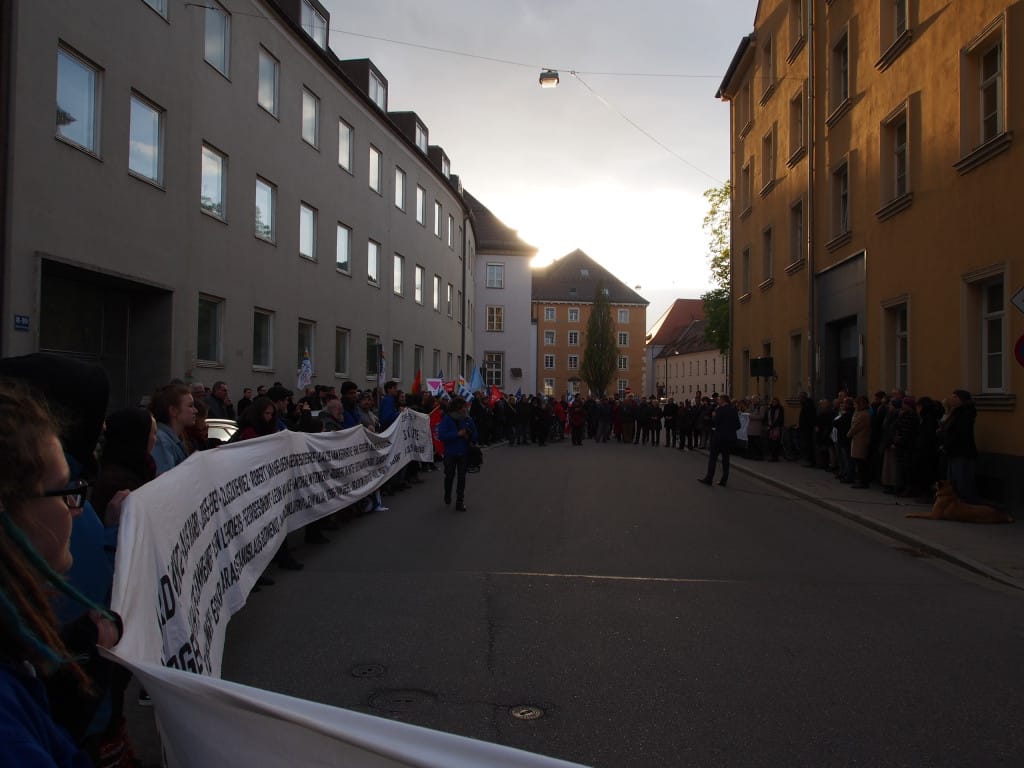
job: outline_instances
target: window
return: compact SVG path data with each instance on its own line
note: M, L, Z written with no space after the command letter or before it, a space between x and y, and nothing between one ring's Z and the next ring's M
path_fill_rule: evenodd
M336 328L335 333L334 356L334 371L336 375L343 376L348 375L349 365L350 330L342 328Z
M393 293L400 296L404 295L404 257L396 253L393 258Z
M59 47L57 69L56 114L56 133L58 137L94 154L99 155L99 134L100 70L77 55Z
M224 304L223 299L200 295L198 303L197 359L202 362L211 363L222 363L223 318Z
M501 388L505 385L503 376L504 366L504 353L500 352L484 352L484 382L487 387L495 386Z
M300 23L306 34L310 36L321 49L327 49L327 23L325 17L316 10L308 0L303 0L301 7Z
M762 103L769 98L774 90L776 80L775 69L775 59L773 38L766 35L764 39L759 41L761 49Z
M425 271L423 267L419 265L416 265L414 271L414 299L416 303L422 305L424 302L424 293Z
M544 369L549 370L553 370L555 367L555 356L552 354L546 354L543 358L543 365Z
M133 174L158 184L162 184L163 158L163 133L164 111L135 93L130 98L129 157L129 171Z
M449 318L453 317L453 308L454 288L452 284L448 282L446 290L446 313Z
M776 176L775 157L775 133L774 128L762 138L762 186L760 194L764 196L771 190L774 184Z
M440 312L441 306L441 288L442 282L440 276L435 274L433 280L433 310Z
M426 129L421 124L417 123L415 125L415 141L416 145L424 154L428 154L428 135Z
M441 163L441 167L442 173L446 178L450 178L450 161L446 156L442 156Z
M750 161L742 165L740 180L739 200L740 202L741 216L749 212L752 207L752 201L753 179Z
M986 392L1004 390L1004 347L1005 329L1004 282L1002 277L985 283L982 287L982 390Z
M618 332L617 337L617 346L629 346L629 336L628 332Z
M369 96L374 103L382 109L386 111L387 107L387 90L383 81L374 73L370 71L369 78Z
M962 158L955 166L961 174L966 173L1009 147L1013 136L1007 129L1007 104L1011 103L1008 78L1004 77L1006 43L1005 12L991 23L962 50L960 80L960 150Z
M424 188L417 186L416 191L416 219L419 224L425 225L425 199L426 193Z
M423 372L424 364L424 348L420 345L414 345L414 357L413 366L414 374Z
M279 61L262 47L259 49L258 68L258 105L275 117L278 115L279 76Z
M337 225L336 248L336 269L345 273L349 273L351 269L351 242L352 234L350 228L339 222Z
M580 335L579 331L568 331L567 339L569 346L579 346L580 340Z
M628 356L617 356L617 370L628 370Z
M908 131L907 107L903 106L882 123L881 148L883 154L880 165L882 181L883 203L895 200L904 196L910 191L908 173L909 168Z
M833 112L845 105L849 97L849 56L848 35L845 31L833 46L831 53L829 86L830 98L830 108Z
M253 333L252 364L254 368L273 368L273 329L274 313L266 310L256 309L253 316Z
M490 263L486 265L486 288L504 289L504 264Z
M556 311L554 307L544 307L544 320L550 322L556 320Z
M544 345L548 346L556 344L556 336L554 330L545 330L543 333Z
M382 175L381 152L372 145L369 150L369 166L368 179L370 188L379 194L382 192Z
M318 97L306 88L303 88L302 95L302 139L307 143L315 148L319 147L319 107L320 101Z
M895 358L896 386L906 392L909 384L909 366L908 362L909 354L909 340L907 304L902 304L896 309L894 318Z
M201 209L206 212L222 220L226 220L225 202L226 195L227 157L208 145L204 144L202 148L201 171Z
M568 321L574 323L579 322L580 318L580 312L579 308L568 308Z
M338 163L340 167L347 171L351 172L352 164L353 128L344 121L339 119L338 132L338 142L339 146L338 157Z
M258 177L257 176L255 194L255 235L260 238L272 243L276 242L276 186Z
M801 88L790 101L789 110L790 131L789 138L790 163L795 162L805 148L804 92Z
M543 378L543 394L550 396L554 395L555 379L553 378Z
M165 18L167 14L167 0L143 0L146 4L156 12Z
M997 42L986 49L980 56L980 67L979 104L981 121L980 138L982 143L990 140L999 134L1002 130L1002 49L1001 44Z
M736 103L736 123L738 127L738 136L741 138L746 135L752 125L753 117L753 96L750 82L747 80L741 85Z
M404 366L403 367L404 346L403 342L398 340L393 340L392 345L392 352L390 378L398 380L402 379Z
M300 203L300 210L299 233L299 254L304 257L312 260L316 258L316 227L317 213L316 209L304 203Z
M454 248L454 218L450 213L447 218L447 244L449 248Z
M617 382L617 391L621 394L625 393L629 388L629 384L628 379L618 379Z
M379 285L379 279L380 257L381 245L373 240L368 240L367 257L367 272L368 282L375 285Z
M204 5L205 10L204 27L204 60L225 76L229 76L230 40L230 16L216 0L209 0Z
M900 36L906 31L908 26L907 5L907 0L893 0L893 6L894 24L896 37Z
M465 305L462 292L460 289L457 293L458 321L461 323L464 322L464 315Z
M453 367L453 354L450 352L446 354L446 367L450 372L455 370Z
M909 43L908 26L908 0L880 0L880 21L879 25L880 45L882 57L876 66L882 69L890 65Z
M406 175L402 169L396 166L395 171L395 185L394 202L396 207L404 212L406 207L405 197Z
M489 332L504 332L504 320L503 307L499 306L486 306L486 330Z
M628 309L617 309L617 319L619 324L628 324L630 319Z
M798 48L805 38L805 25L804 21L805 15L804 0L790 0L789 23L789 36L791 53L790 60Z
M305 357L308 353L313 370L315 371L315 323L311 321L299 319L297 329L297 370L301 368Z
M434 235L440 239L442 236L442 208L440 202L435 200L434 205Z
M762 234L763 259L762 270L762 285L773 279L774 246L772 227L767 227Z
M433 349L432 354L432 371L436 373L439 378L442 374L441 363L441 352L437 349ZM449 375L452 373L449 369Z
M832 173L832 224L834 236L840 236L850 231L850 220L849 181L848 164L844 162Z
M568 356L567 361L567 365L569 370L578 370L579 366L579 355L572 354Z
M365 357L365 377L368 379L375 379L380 371L380 367L382 354L379 337L372 334L366 334Z
M790 264L798 264L804 257L804 224L803 201L799 200L791 205L790 210L790 228L789 232L790 236L790 243L789 254Z
M741 295L749 294L751 285L750 272L750 248L745 248L741 253L740 271Z

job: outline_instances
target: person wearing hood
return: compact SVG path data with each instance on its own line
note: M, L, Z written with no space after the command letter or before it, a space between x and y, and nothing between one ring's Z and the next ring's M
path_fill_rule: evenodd
M464 500L469 449L477 440L477 432L475 424L468 414L468 405L462 397L454 397L451 402L447 412L439 424L438 435L444 446L444 503L450 505L453 481L457 475L456 488L456 511L467 511Z
M976 408L970 392L958 388L952 393L950 413L942 425L942 451L946 462L947 476L959 498L969 503L975 503L977 499L976 482L976 461L978 453L975 441L974 428L976 416Z

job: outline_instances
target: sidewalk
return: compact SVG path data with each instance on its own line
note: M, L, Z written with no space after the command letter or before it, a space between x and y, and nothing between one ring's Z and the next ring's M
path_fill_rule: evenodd
M924 552L944 559L1009 586L1024 590L1024 519L1018 510L1008 510L1018 521L1013 524L978 524L910 518L904 516L909 513L928 513L930 506L884 494L877 485L868 490L858 490L835 479L831 472L803 467L799 461L754 461L734 456L731 461L733 469L790 492L799 497L890 536Z

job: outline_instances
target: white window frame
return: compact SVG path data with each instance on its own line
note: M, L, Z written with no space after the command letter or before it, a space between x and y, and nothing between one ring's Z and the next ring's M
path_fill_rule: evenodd
M300 22L304 31L316 44L320 49L327 50L327 35L328 35L326 18L307 0L302 0L300 15Z
M544 307L544 320L547 322L552 322L556 320L556 307Z
M832 172L832 231L833 237L839 237L851 232L850 211L850 198L851 188L849 176L849 164L848 159L844 159Z
M257 238L276 245L276 212L277 190L276 185L257 175L256 182L254 212L254 233ZM269 222L264 224L264 229L261 233L259 221L261 190L267 197L267 211Z
M227 194L228 157L211 145L205 142L202 145L201 168L201 209L204 213L222 221L227 221L227 212L226 208ZM217 192L219 196L219 205L207 206L202 203L205 178L207 174L207 159L212 161L216 160L218 164L218 172L219 180Z
M484 382L486 387L496 386L500 389L504 387L504 353L485 351L484 356Z
M845 28L833 44L830 53L829 91L830 97L829 105L831 114L835 112L846 104L849 99L850 89L850 67L849 30Z
M406 172L396 164L395 169L395 190L394 199L395 207L404 212L406 209Z
M543 378L543 395L550 396L554 395L555 382L555 378Z
M1007 374L1007 332L1005 276L1001 274L979 284L981 309L981 392L1002 392L1006 390ZM992 293L990 289L995 285L999 286L999 305L993 308L989 302ZM998 363L998 381L994 380L991 374L991 366L993 359ZM999 326L999 339L994 341L991 337L991 330L993 323Z
M280 64L278 59L262 46L260 46L258 56L258 72L257 103L265 111L276 118L279 114L279 82ZM265 81L265 65L269 65L271 81L268 85ZM265 99L264 90L269 84L270 95Z
M336 327L335 332L334 355L334 372L336 376L343 377L348 375L350 362L350 354L351 332L348 328Z
M387 87L384 83L372 70L369 74L368 93L372 101L383 110L387 111Z
M435 274L433 277L433 310L440 313L441 309L441 298L442 280L439 275Z
M424 305L425 274L425 270L423 266L416 264L414 270L414 301L420 305Z
M447 244L449 248L454 248L454 216L448 213L447 220Z
M376 287L380 288L380 262L381 244L373 239L368 239L367 244L367 279L368 283Z
M543 366L544 370L555 370L555 354L545 354L543 357Z
M365 356L365 378L369 381L376 381L380 370L380 354L382 349L380 336L376 334L366 333Z
M428 134L426 128L418 122L415 125L415 144L424 154L428 154Z
M383 183L382 176L383 156L381 150L370 144L368 156L368 182L369 188L378 194L382 194Z
M316 208L305 202L300 202L299 221L299 231L298 252L301 257L315 261L317 256L317 223L318 213Z
M580 332L576 330L570 330L567 334L567 341L569 346L580 346Z
M543 330L543 346L554 346L556 343L556 332L553 330Z
M201 364L218 365L223 363L223 329L225 309L225 302L223 298L200 293L197 304L197 342L196 349L197 361ZM204 349L200 335L202 331L200 319L202 307L204 303L212 307L213 316L212 320L213 346L213 356L203 355Z
M274 336L275 312L256 307L253 312L253 332L252 365L253 369L260 370L272 370L274 365ZM257 316L266 318L267 328L266 342L267 346L265 360L257 361L256 335L257 331L256 326L256 320Z
M404 343L400 340L393 339L392 344L389 379L399 381L403 378L404 372L403 360L404 356Z
M308 351L312 368L316 372L316 322L303 318L299 318L297 324L297 361L296 370L302 369L301 368L306 350L306 345L303 341L304 335L304 328L308 333Z
M499 305L488 305L486 308L486 332L504 332L504 307Z
M790 245L790 264L796 264L802 261L804 257L805 240L804 229L805 225L804 218L804 202L802 198L793 202L790 207L789 225Z
M204 23L204 61L225 77L230 77L230 68L231 14L216 0L209 0L203 7L205 8ZM211 28L210 21L218 15L224 20L220 32L220 43L223 50L223 62L211 60L210 43L216 39L218 30Z
M337 271L346 274L351 274L352 254L352 229L341 222L337 222L336 239L336 252L335 267ZM342 261L342 253L344 253L344 261Z
M575 354L569 354L567 357L567 366L568 370L575 371L579 369L579 355Z
M619 308L617 311L617 322L620 324L628 324L630 321L630 314L628 309Z
M442 236L442 208L441 204L438 200L434 200L434 236L440 239Z
M425 227L425 208L426 190L421 186L417 185L416 190L416 222Z
M501 263L487 263L486 268L486 288L491 289L504 289L505 264Z
M128 166L130 174L135 177L162 187L164 178L164 140L165 110L137 92L132 91L130 95L129 146ZM142 141L142 131L136 132L136 105L146 110L155 117L156 125L156 133L151 151L155 155L154 166L151 171L132 166L133 162L133 149L137 143Z
M629 333L627 332L621 331L617 333L617 346L622 347L629 347Z
M628 370L628 356L617 356L617 370Z
M396 252L393 256L393 277L392 286L393 294L399 296L404 296L404 268L405 258Z
M446 304L446 316L453 319L454 314L453 310L454 298L454 286L451 282L447 283L445 298Z
M567 312L568 322L575 323L580 322L580 309L576 307L568 308Z
M620 394L624 394L629 387L629 379L617 379L618 390L617 390Z
M97 157L100 157L101 100L102 90L102 70L89 60L64 45L59 45L58 49L57 64L56 116L56 138ZM72 74L64 65L77 67L81 75L85 75L88 79L87 115L79 116L63 109L60 103L62 96L66 107L68 98L75 94L67 93L68 89L73 88ZM88 132L81 142L76 136L80 126L88 126ZM67 77L60 77L63 71Z
M338 165L343 169L351 174L352 170L353 144L354 142L354 128L344 120L339 117L338 128Z
M301 118L301 136L303 141L315 149L319 149L320 98L305 85L302 89Z
M167 0L143 0L143 2L155 12L165 19L167 18Z

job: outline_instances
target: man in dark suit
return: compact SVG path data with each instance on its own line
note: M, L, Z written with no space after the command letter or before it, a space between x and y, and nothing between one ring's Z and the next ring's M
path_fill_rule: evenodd
M722 474L719 486L727 486L730 466L730 453L737 440L737 433L741 426L737 410L731 403L729 396L719 394L719 404L712 416L713 432L710 443L708 466L706 476L697 480L706 485L712 485L718 456L722 457Z

